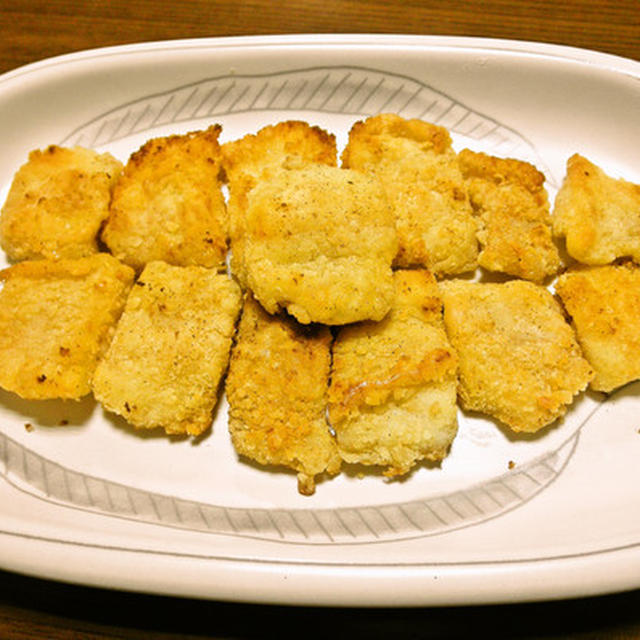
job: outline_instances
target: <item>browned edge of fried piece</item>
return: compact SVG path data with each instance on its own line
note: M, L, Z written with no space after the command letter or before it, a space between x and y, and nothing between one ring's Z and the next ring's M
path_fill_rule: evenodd
M299 491L307 496L315 490L315 477L325 472L333 475L339 472L340 460L335 441L329 430L325 414L330 365L331 334L328 328L321 325L302 326L290 317L269 314L247 293L232 353L226 383L226 393L229 406L229 429L236 453L262 465L285 466L297 472Z
M484 268L540 283L557 273L561 266L559 251L554 242L548 196L545 187L545 176L533 164L512 158L501 158L464 149L458 155L458 159L474 212L479 222L478 237L481 247L478 262Z
M221 153L218 139L222 129L218 123L203 130L150 139L129 157L122 174L114 189L109 217L101 233L101 239L114 255L140 272L148 262L161 261L177 266L198 266L223 269L228 247L228 219L221 179Z
M79 399L90 393L90 380L97 364L110 342L134 279L134 271L104 252L83 258L73 259L23 261L0 272L0 281L3 285L0 289L0 386L26 399Z

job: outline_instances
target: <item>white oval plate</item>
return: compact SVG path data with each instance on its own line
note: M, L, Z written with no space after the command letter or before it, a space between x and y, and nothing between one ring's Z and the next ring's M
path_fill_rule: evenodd
M221 400L211 434L195 443L136 433L88 399L79 403L27 402L0 391L0 561L5 568L61 580L150 592L256 602L351 605L427 605L524 601L601 593L640 586L640 514L636 498L640 444L640 384L629 385L610 398L588 393L579 399L560 423L532 438L509 435L493 422L460 413L460 433L442 466L421 466L404 481L386 482L374 473L347 473L320 483L313 498L298 496L294 475L260 469L237 459L226 434L226 401ZM301 118L335 133L341 147L353 121L386 110L444 125L451 130L455 145L528 160L545 172L551 199L563 177L566 158L578 151L614 174L640 183L637 164L640 63L587 51L532 43L438 37L325 35L172 41L89 51L32 64L0 77L0 182L3 198L14 173L30 150L54 143L107 149L123 160L150 137L202 128L216 121L223 126L222 140L233 139L280 120Z

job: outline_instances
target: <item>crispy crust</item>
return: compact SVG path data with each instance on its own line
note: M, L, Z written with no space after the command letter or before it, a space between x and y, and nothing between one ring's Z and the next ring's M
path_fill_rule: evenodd
M353 171L318 164L302 169L284 170L261 182L249 193L243 254L243 265L248 286L269 313L285 309L303 323L345 324L365 319L382 319L389 309L394 296L391 264L397 245L393 219L380 184L375 179Z
M393 114L382 114L354 124L350 131L348 143L342 155L342 166L380 177L394 213L400 246L393 265L400 267L426 267L436 275L461 273L475 269L477 262L476 226L448 131L444 128L418 120L407 120Z
M610 177L590 161L575 153L567 162L567 173L554 203L554 234L566 237L567 252L579 262L591 265L603 265L613 262L616 258L629 257L640 262L640 185Z
M132 270L107 254L96 254L89 257L78 259L24 261L0 272L0 280L4 283L0 293L0 386L25 398L34 399L64 398L77 400L90 392L90 380L99 359L109 344L135 274Z
M534 432L552 423L564 413L576 394L585 389L593 375L592 369L583 357L573 331L566 321L561 307L548 290L541 286L522 280L515 280L500 284L453 281L440 283L444 304L444 320L447 333L459 357L459 398L464 409L479 411L498 419L515 431Z
M228 276L203 267L179 267L151 261L145 268L132 290L109 350L97 368L92 383L94 395L105 408L122 416L137 429L163 428L167 434L199 435L210 428L220 380L226 369L236 320L241 306L240 288Z
M559 277L555 289L570 316L585 356L595 370L595 375L590 386L595 390L609 392L640 377L640 268L632 264L596 267L571 270Z
M326 398L329 376L331 335L328 328L320 326L301 326L291 318L268 315L251 296L247 294L238 330L237 341L232 353L226 387L229 404L229 430L237 453L263 465L285 466L297 472L300 492L306 494L314 493L316 476L326 471L332 474L339 473L340 461L335 441L331 435L325 418Z
M538 282L557 273L561 265L559 254L552 237L551 218L547 193L544 186L545 178L532 164L515 159L505 159L463 149L458 156L472 206L479 222L478 238L481 246L478 262L483 268Z
M456 382L456 356L446 336L442 319L442 305L435 279L428 271L401 271L394 273L396 293L392 310L382 322L363 322L340 329L334 342L331 382L329 393L329 418L336 432L340 453L345 461L386 466L385 476L406 474L418 460L440 460L445 457L457 431Z
M97 238L101 225L108 215L112 189L122 169L122 164L108 153L102 154L81 147L67 148L52 145L42 151L37 149L30 153L28 160L16 173L0 217L0 244L11 260L40 259L79 258L98 252Z
M226 208L220 182L221 161L218 140L221 130L220 125L214 125L205 130L150 140L130 156L121 178L114 189L109 218L102 232L102 239L113 254L139 271L150 261L159 260L178 266L194 265L214 268L222 266L226 257L228 226Z
M246 286L246 276L243 266L243 242L248 193L262 180L268 179L276 172L284 168L299 168L315 163L336 166L337 154L335 136L316 126L300 121L286 121L273 125L265 126L255 134L248 134L241 138L222 145L223 168L229 187L229 197L228 206L232 255L231 264L234 273L242 284Z

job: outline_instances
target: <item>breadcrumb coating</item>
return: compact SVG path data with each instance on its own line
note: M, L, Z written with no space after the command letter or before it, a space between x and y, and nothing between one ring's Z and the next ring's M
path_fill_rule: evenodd
M555 289L571 318L580 344L587 359L596 372L590 386L595 390L609 392L627 383L640 378L640 268L630 263L625 265L607 266L573 269L559 277Z
M123 308L134 277L134 271L107 254L99 253L85 258L73 259L25 261L0 271L0 386L26 399L79 399L90 392L90 381L98 361L108 346Z
M315 490L315 477L325 472L337 474L341 465L335 441L329 430L325 415L330 366L331 333L328 328L320 325L302 326L290 317L270 315L248 294L245 301L226 381L226 391L229 404L229 429L233 444L238 454L264 465L284 466L297 472L299 492L310 496Z
M122 176L115 186L108 220L102 232L102 240L116 257L140 271L148 262L160 260L178 266L221 267L226 259L228 226L226 207L220 181L221 161L218 139L222 129L219 125L213 125L205 130L150 140L130 156Z
M437 275L462 273L476 268L478 249L476 237L477 225L472 212L449 133L445 128L419 120L406 120L394 114L381 114L356 123L350 130L348 143L342 154L342 166L380 177L394 213L399 242L398 251L393 264L398 267L425 267Z
M546 278L557 273L561 265L559 253L552 236L552 226L544 175L529 163L516 159L496 157L464 149L459 153L458 158L473 209L479 223L478 238L481 248L478 260L479 265L491 271L504 273L540 283Z
M273 314L284 308L301 323L319 322L330 325L343 324L366 319L380 320L389 311L394 295L391 264L398 246L393 219L382 188L376 179L353 171L317 164L303 169L284 170L261 182L249 193L244 240L243 261L248 286L267 311Z
M263 127L255 134L248 134L239 139L228 142L222 145L223 166L229 189L228 211L229 215L231 250L231 268L242 285L246 287L246 277L243 267L243 248L244 222L247 206L247 195L260 181L270 178L275 173L284 168L300 168L313 164L325 164L329 166L337 166L337 152L335 136L318 127L302 121L289 120Z
M488 414L518 432L535 432L552 423L562 416L577 394L586 388L594 373L583 356L572 329L565 318L560 304L546 288L524 280L515 280L499 284L453 280L440 283L444 304L444 321L448 336L459 357L459 375L458 394L463 408Z
M98 235L102 224L108 216L112 189L122 170L122 164L108 153L100 154L92 150L79 147L68 148L51 145L44 150L35 150L30 153L27 162L16 172L0 217L0 244L12 261L41 259L80 258L98 252Z
M93 394L105 408L124 417L130 424L139 429L163 428L167 434L199 435L210 428L221 378L226 370L236 321L241 305L241 294L238 285L226 275L207 268L194 266L181 267L155 261L147 265L133 287L109 349L97 367L92 383Z
M567 252L576 260L587 265L602 265L611 263L618 258L629 257L640 263L640 185L609 176L600 168L579 154L575 154L567 160L567 173L554 202L554 234L565 237Z
M409 271L401 270L394 273L396 293L391 312L380 322L364 322L340 328L333 346L333 359L329 400L329 417L336 434L341 457L347 462L386 466L385 476L405 475L418 461L425 459L436 461L445 458L457 431L456 378L456 357L445 333L442 317L442 304L435 278L426 270Z

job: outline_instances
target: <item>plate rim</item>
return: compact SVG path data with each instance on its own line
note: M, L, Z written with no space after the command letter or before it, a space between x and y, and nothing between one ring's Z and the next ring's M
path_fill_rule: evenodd
M300 46L366 46L427 48L490 51L511 54L515 53L563 59L569 61L593 64L611 71L616 71L640 78L640 61L619 55L587 48L529 40L483 37L381 33L303 33L299 34L285 34L222 36L144 41L84 49L56 55L33 61L9 70L0 75L0 85L23 75L41 71L55 66L64 65L99 57L139 53L152 53L164 50L181 50L203 48L293 47Z

